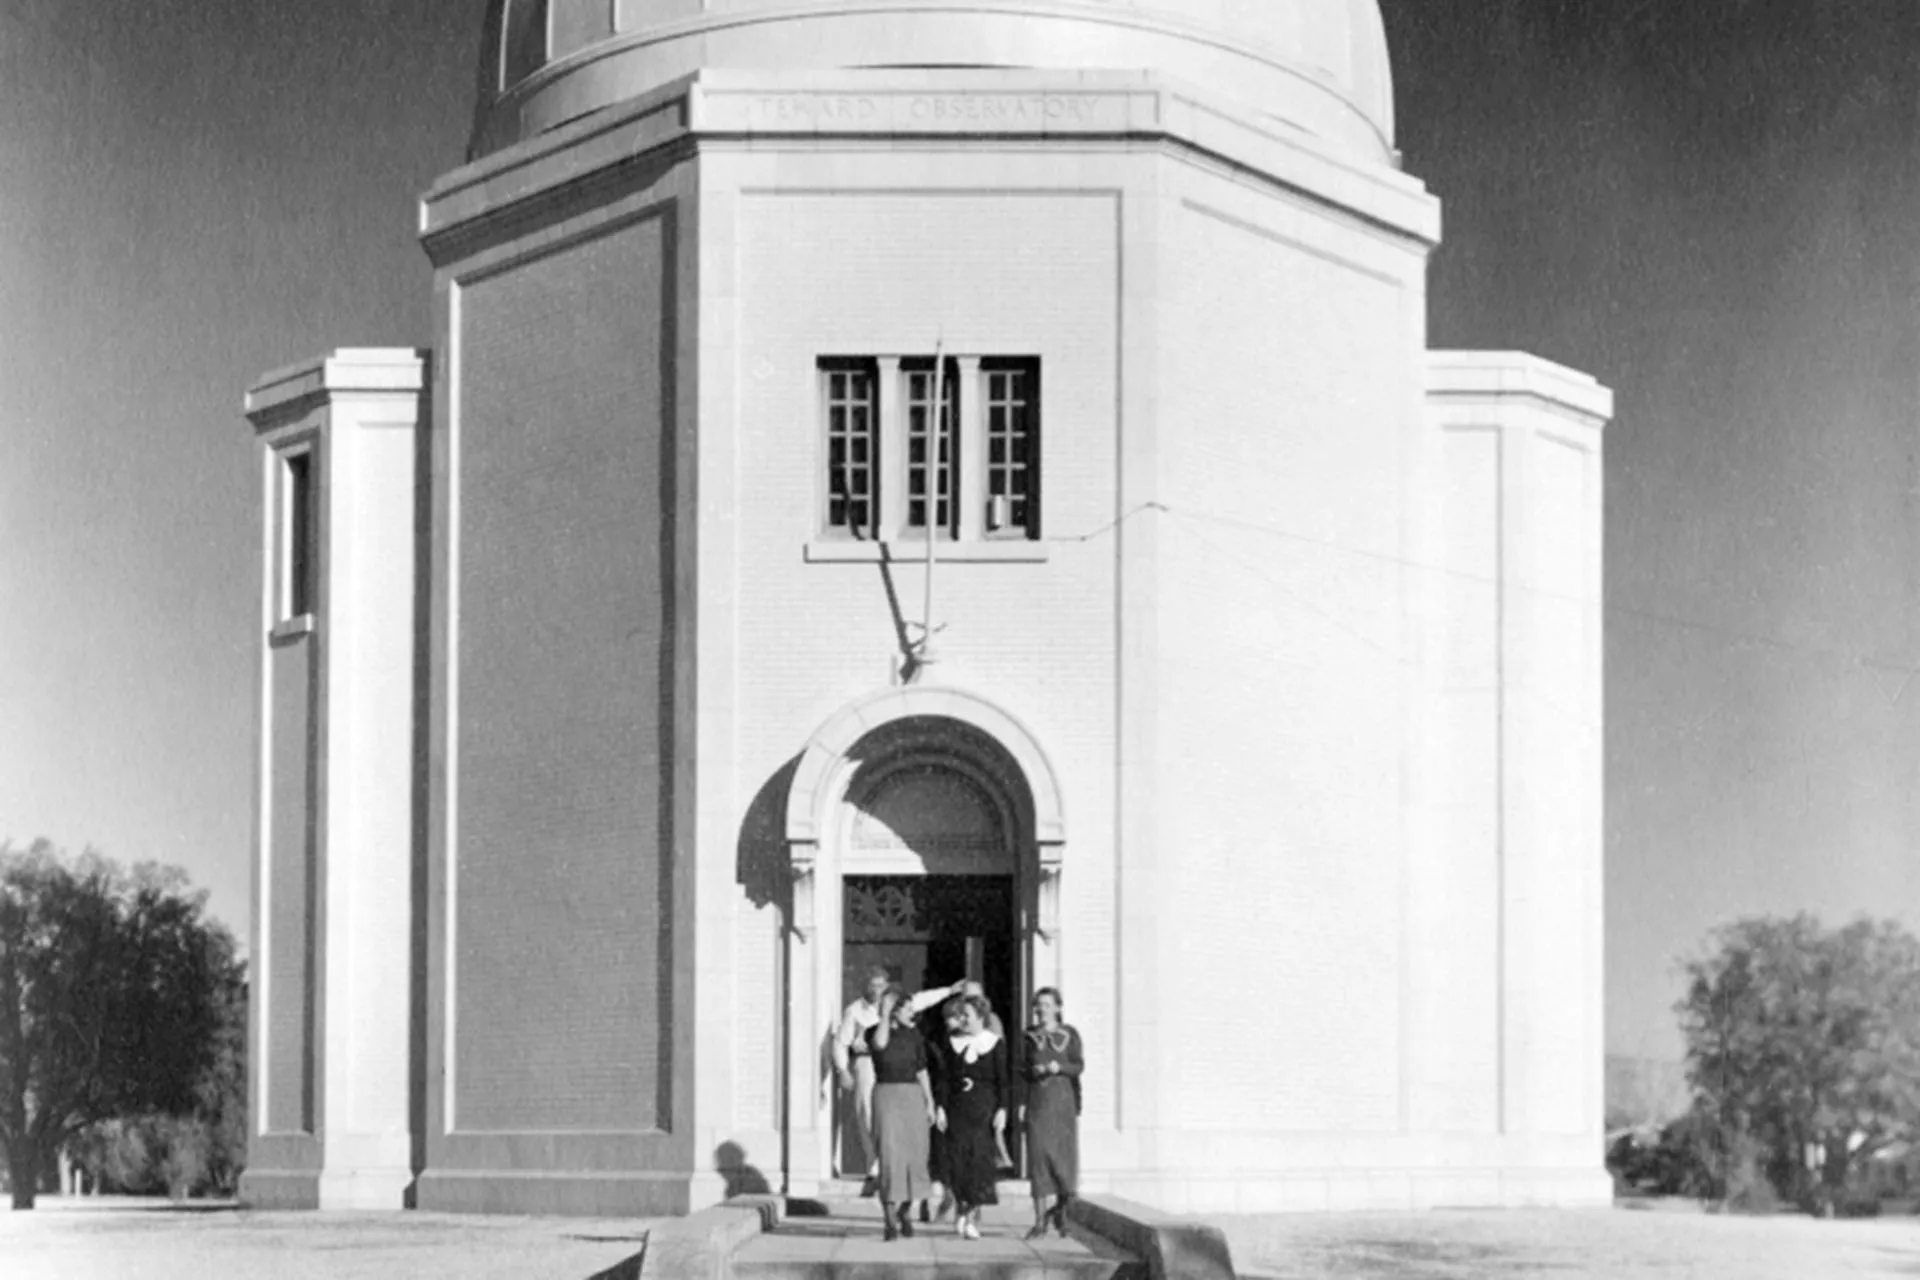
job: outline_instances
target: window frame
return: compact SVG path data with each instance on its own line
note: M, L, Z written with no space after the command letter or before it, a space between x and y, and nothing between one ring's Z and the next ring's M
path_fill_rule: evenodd
M817 514L818 536L835 540L876 543L887 537L885 466L889 465L891 452L886 446L884 423L888 407L882 361L874 357L835 356L817 360L816 377L821 464L815 470L820 486ZM864 496L869 508L869 522L864 530L850 522L836 525L833 520L836 471L832 458L833 443L834 375L861 374L867 378L870 394L867 406L868 491ZM851 491L840 495L851 506L856 500Z
M901 407L900 452L903 454L898 472L901 490L897 496L896 519L886 523L896 541L921 542L926 537L926 514L939 515L944 504L945 518L938 521L936 540L957 544L962 538L962 514L967 498L968 469L963 464L963 410L968 399L960 357L942 356L942 378L932 394L946 393L944 421L937 414L916 433L913 420L916 411L926 416L928 401L915 397L914 379L925 379L934 373L934 357L902 357L898 363L899 398ZM945 483L945 492L930 484L927 495L917 495L912 491L915 467L928 471ZM915 464L912 450L922 434L929 436L929 455L942 455L927 462ZM917 524L913 518L914 503L932 503L932 513L923 511L923 520Z
M1044 480L1042 474L1043 385L1041 360L1036 356L996 356L981 358L978 375L980 410L978 416L982 459L978 502L982 510L983 539L1012 542L1041 540L1044 515ZM992 416L996 403L990 391L995 375L1017 375L1025 380L1024 413L1025 458L1017 462L1010 457L995 463L991 452L995 441ZM1012 476L1016 467L1027 475L1026 519L1017 521L1012 514L1013 500L1009 496L1009 519L1003 527L995 528L990 517L994 494L996 471ZM1012 452L1012 434L1008 434L1008 453Z
M924 383L934 366L932 354L819 354L814 359L815 397L815 512L807 559L825 561L880 559L891 544L904 559L926 544L923 525L913 522L913 506L926 500L912 492L913 477L922 471L948 476L947 511L935 535L944 557L983 560L1044 560L1044 358L1040 355L975 355L943 352L948 417L942 437L946 445L944 467L911 461L921 436L914 431L914 416L924 416ZM847 464L833 462L835 441L847 433L834 427L836 374L859 372L870 378L869 421L870 527L834 523L837 478ZM1025 440L1025 459L1014 460L1010 443L1003 462L990 465L991 379L1009 373L1024 379L1020 432ZM991 505L996 477L1015 469L1026 473L1026 516L992 528Z
M319 614L321 581L320 548L321 462L317 439L310 437L276 450L276 621L282 624L296 623Z

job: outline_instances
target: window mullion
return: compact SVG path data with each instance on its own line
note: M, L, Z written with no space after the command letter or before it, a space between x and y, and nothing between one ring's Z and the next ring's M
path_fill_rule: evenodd
M963 542L977 542L984 537L986 490L983 394L980 356L958 357L959 393L959 421L954 425L958 435L952 455L959 465L954 499L959 503L958 537Z
M906 474L907 389L899 356L877 358L877 382L879 409L876 480L878 484L878 536L881 541L898 540L905 529L907 513Z

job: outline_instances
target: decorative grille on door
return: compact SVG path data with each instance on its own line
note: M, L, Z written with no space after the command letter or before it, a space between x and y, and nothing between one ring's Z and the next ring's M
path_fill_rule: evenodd
M936 936L990 936L1010 933L1012 923L1011 878L995 876L880 877L860 876L845 880L845 934L847 942L927 941Z

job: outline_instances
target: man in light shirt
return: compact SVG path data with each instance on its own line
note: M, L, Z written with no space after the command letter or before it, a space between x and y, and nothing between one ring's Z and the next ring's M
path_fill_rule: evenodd
M863 995L846 1007L833 1039L832 1057L839 1089L852 1095L857 1130L861 1140L863 1165L855 1165L851 1152L841 1168L844 1174L861 1167L866 1177L876 1176L878 1155L872 1133L872 1101L875 1079L866 1033L879 1023L881 1001L892 984L885 968L876 965L868 971ZM912 996L908 1004L915 1016L960 990L957 985L927 989Z

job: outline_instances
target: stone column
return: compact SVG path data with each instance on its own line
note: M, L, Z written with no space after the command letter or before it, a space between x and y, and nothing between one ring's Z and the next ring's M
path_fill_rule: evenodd
M423 354L412 350L347 349L264 377L246 396L246 412L261 441L265 502L260 764L255 892L252 1137L242 1197L254 1204L345 1209L403 1208L414 1175L415 1067L411 1034L419 979L413 956L415 863L416 468L426 393Z
M1601 435L1612 411L1612 395L1589 377L1518 353L1447 353L1432 357L1429 392L1452 416L1496 433L1493 632L1498 700L1495 714L1498 973L1496 1124L1511 1144L1506 1200L1601 1201L1609 1193L1600 1164L1602 1113L1602 974Z

